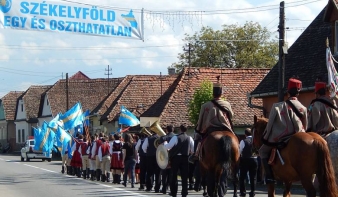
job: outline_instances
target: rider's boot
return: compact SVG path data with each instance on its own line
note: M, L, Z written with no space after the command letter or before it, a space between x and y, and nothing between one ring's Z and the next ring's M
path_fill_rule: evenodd
M262 164L264 168L265 174L265 178L266 184L273 184L275 183L275 179L274 178L273 172L270 165L268 163L268 159L266 158L262 159L264 158L261 159L262 163Z
M199 160L199 154L200 150L201 142L199 142L196 149L195 153L189 157L188 161L193 164L194 162Z

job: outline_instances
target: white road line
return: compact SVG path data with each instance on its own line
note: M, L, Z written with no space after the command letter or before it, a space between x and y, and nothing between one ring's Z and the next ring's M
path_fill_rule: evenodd
M110 188L113 186L110 186L102 184L98 184L98 185Z
M11 160L6 160L6 162L11 162Z
M39 169L39 167L34 166L27 164L23 164L23 165L34 168Z
M0 160L5 160L1 158L0 158Z

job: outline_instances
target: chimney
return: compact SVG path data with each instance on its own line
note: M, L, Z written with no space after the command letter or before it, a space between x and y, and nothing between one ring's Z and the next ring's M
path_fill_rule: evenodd
M175 75L176 73L176 72L175 68L170 67L169 69L168 67L168 75Z

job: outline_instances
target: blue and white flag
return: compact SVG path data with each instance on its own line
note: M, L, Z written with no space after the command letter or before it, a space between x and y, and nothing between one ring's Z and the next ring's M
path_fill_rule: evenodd
M63 115L60 113L58 114L48 123L48 127L52 129L54 131L56 131L59 126L63 127L63 123L64 122L60 121L60 115Z
M71 142L71 138L70 134L68 134L65 130L60 127L58 127L56 132L57 144L58 147L61 148L61 154L64 155L66 150L69 143L70 140Z
M84 119L83 127L84 126L85 127L89 127L90 122L89 119L90 112L91 111L87 110L83 113Z
M74 129L73 137L76 137L77 134L83 134L83 124L79 124L81 125L77 125Z
M34 150L36 150L43 151L41 152L46 152L48 156L53 148L55 136L55 134L48 126L48 124L45 120L42 126L41 130L39 134L35 140L35 143L38 145L33 148L38 148Z
M118 122L120 124L132 127L135 126L139 125L140 123L140 122L137 117L128 110L123 106L121 106L121 110Z
M34 139L35 141L34 146L34 150L39 150L39 143L38 145L37 141L41 141L40 138L40 136L41 128L34 128L33 126L34 135Z
M77 126L78 125L83 124L84 117L83 116L82 108L80 103L76 103L72 108L65 113L61 115L60 114L60 119L63 123L63 127L65 130L69 130Z

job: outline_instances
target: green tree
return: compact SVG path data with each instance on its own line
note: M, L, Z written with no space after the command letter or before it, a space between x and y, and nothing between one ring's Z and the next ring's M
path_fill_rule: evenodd
M210 101L213 97L212 93L213 87L213 86L212 82L205 80L200 84L200 86L199 88L195 90L192 100L189 102L188 106L188 110L189 120L195 125L197 124L201 107L205 102Z
M214 30L210 27L204 27L198 32L191 36L187 34L183 41L187 44L182 48L186 50L179 54L178 57L179 61L172 65L178 71L180 71L189 64L189 53L185 52L189 49L189 43L192 50L190 54L191 67L217 67L240 68L271 68L276 64L278 56L278 40L271 40L271 34L264 26L264 28L257 23L247 22L242 27L236 24L230 25L223 25L221 30Z

